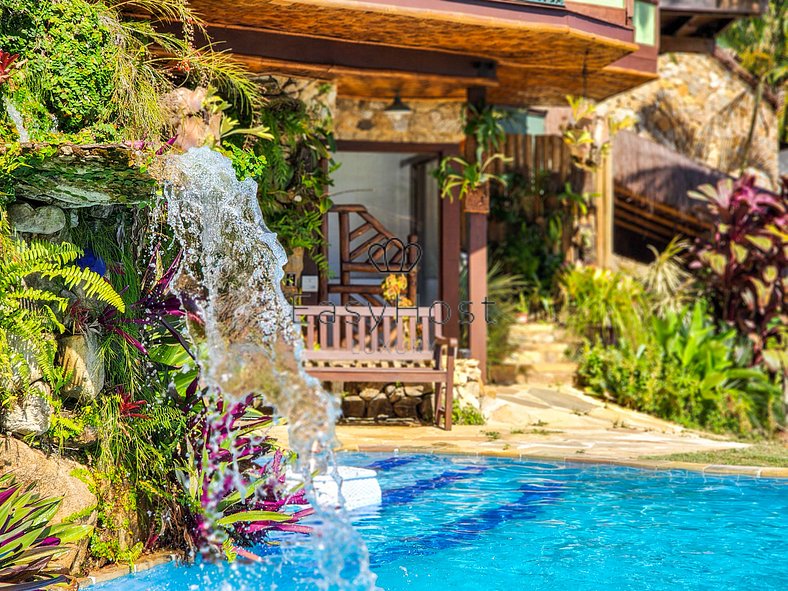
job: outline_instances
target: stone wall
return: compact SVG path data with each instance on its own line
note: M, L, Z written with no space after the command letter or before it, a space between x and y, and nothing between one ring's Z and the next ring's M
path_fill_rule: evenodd
M342 398L342 417L344 421L354 423L362 422L371 423L420 423L431 424L434 416L434 384L404 385L392 382L384 385L363 383L349 384ZM478 410L482 410L482 400L485 392L478 361L473 359L458 359L455 366L454 379L454 397L461 406L471 406Z
M279 96L284 96L302 101L313 120L322 122L330 121L336 109L337 96L336 91L336 85L331 82L323 80L275 75L257 77L255 81L263 87L265 96L270 99Z
M342 140L376 141L383 142L444 143L458 143L463 140L463 113L464 103L454 102L405 100L405 104L413 110L404 130L398 131L383 110L391 103L384 101L358 100L345 98L337 98L334 119L336 138Z
M412 111L403 129L396 129L392 121L383 111L392 103L384 100L364 100L338 97L335 82L305 78L269 75L255 78L264 89L264 94L269 98L285 96L303 101L314 120L332 121L336 139L340 140L415 143L460 143L464 138L464 103L459 101L421 100L405 99L405 103Z
M727 172L738 172L737 151L745 142L753 110L755 92L753 86L744 80L738 68L726 59L710 55L682 53L660 55L658 65L659 79L607 100L600 105L599 113L633 114L639 119L635 129L641 136L646 137L717 169ZM749 161L750 166L775 184L778 172L777 147L777 116L772 105L765 99L761 107Z

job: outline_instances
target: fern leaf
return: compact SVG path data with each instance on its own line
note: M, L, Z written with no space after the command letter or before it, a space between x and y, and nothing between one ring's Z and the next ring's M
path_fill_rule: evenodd
M83 269L75 266L71 266L60 269L52 269L42 272L45 277L62 279L69 289L80 286L84 289L87 297L93 298L113 306L121 312L125 312L125 304L119 294L115 291L113 287L98 274L88 268Z

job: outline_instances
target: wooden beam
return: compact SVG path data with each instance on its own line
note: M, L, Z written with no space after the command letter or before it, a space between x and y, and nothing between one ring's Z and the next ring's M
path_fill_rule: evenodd
M714 52L715 42L712 38L681 37L665 36L660 36L660 52L665 53L676 52L695 53L706 54L710 55Z
M682 233L688 236L697 237L703 232L697 228L691 228L676 222L675 218L668 218L655 214L643 209L643 207L627 202L622 198L616 195L615 202L615 207L629 212L633 214L637 217L641 217L666 227L673 233Z
M676 12L689 13L707 13L729 15L734 15L738 17L762 14L768 4L768 0L660 0L659 4L661 12L671 14Z
M616 219L614 225L630 231L650 238L662 242L667 242L668 240L661 236L651 233L651 232L633 224L630 224L620 219Z
M447 198L441 199L440 218L440 295L440 299L448 304L452 311L451 315L443 329L445 335L457 339L460 335L458 313L460 289L459 279L461 244L460 238L461 216L461 207L459 201L456 197L451 200ZM442 155L459 155L459 150L455 147L454 153L446 152Z
M261 63L279 64L284 63L323 68L328 72L349 74L366 72L385 73L390 76L409 74L445 78L465 79L479 85L496 84L496 65L494 61L484 57L369 43L361 43L268 31L255 28L208 24L206 29L211 41L237 54L261 58Z
M603 156L599 167L594 174L595 191L600 196L595 200L596 208L596 263L599 267L608 268L612 262L613 244L613 214L614 192L612 155Z
M712 224L681 211L677 209L633 192L617 182L615 185L615 192L640 203L646 207L655 209L663 212L669 216L674 217L692 225L698 226L699 228L708 230L712 229Z
M616 219L624 221L651 231L654 233L663 237L668 241L674 237L678 232L670 229L659 223L652 222L644 219L639 214L634 214L619 207L619 210L615 212Z

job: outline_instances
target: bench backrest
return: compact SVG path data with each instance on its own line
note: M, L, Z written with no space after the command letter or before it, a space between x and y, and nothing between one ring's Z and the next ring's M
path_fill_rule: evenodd
M429 307L407 308L342 305L299 306L295 308L294 314L300 321L305 343L305 358L311 360L425 360L433 358L435 337L442 336L442 324L445 312L440 303Z

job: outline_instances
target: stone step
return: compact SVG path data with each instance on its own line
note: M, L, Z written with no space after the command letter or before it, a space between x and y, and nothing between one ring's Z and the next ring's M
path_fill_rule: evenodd
M513 363L504 363L491 369L491 379L499 383L507 383L550 384L573 384L577 369L577 364L569 361L560 361L558 362L526 363L519 364Z
M551 333L559 329L555 323L514 323L511 328L514 332L525 334L544 333L546 332Z
M554 363L566 361L567 357L568 347L563 346L551 349L541 349L537 348L531 349L519 349L511 353L504 362L518 365L532 365L537 366L546 363Z
M569 335L565 329L552 324L515 324L510 328L509 335L509 342L514 345L541 344L548 344L564 342L572 342L574 339Z

